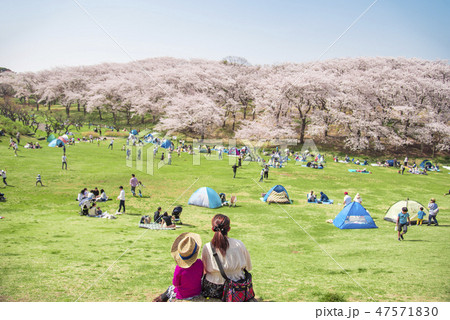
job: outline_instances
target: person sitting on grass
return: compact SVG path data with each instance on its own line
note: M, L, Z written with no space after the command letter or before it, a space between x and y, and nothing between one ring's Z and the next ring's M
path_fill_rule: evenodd
M317 200L315 195L314 192L315 191L311 191L308 195L307 198L308 196L308 202L316 202L316 200Z
M161 207L158 207L157 211L154 212L154 222L157 223L161 223L162 219L161 211Z
M401 212L398 215L396 224L397 228L398 236L398 241L404 240L404 239L403 235L407 233L407 228L408 224L410 227L411 223L407 207L403 207Z
M100 191L100 195L98 196L96 201L104 202L108 200L108 197L107 197L105 192L104 189L101 189Z
M172 216L169 216L167 212L163 212L165 213L161 216L161 223L163 227L170 228L175 228L175 224L172 222L173 218Z
M321 195L320 202L325 202L329 201L329 199L327 195L321 191L320 193Z
M202 260L197 258L202 244L200 236L198 234L186 232L178 236L173 243L171 250L171 254L177 264L175 268L173 277L172 284L165 292L153 300L155 302L163 302L172 301L173 299L184 300L188 300L201 294L202 286L202 279L204 267Z

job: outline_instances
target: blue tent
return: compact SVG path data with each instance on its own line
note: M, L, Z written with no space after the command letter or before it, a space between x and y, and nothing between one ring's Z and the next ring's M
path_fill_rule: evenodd
M210 208L217 208L222 206L222 202L217 192L212 189L208 187L203 187L201 188L200 188L192 194L188 201L188 204L193 205Z
M433 170L434 168L434 166L432 162L428 160L423 160L421 164L419 166L422 168L427 168L427 170Z
M132 129L130 133L134 135L137 135L138 133L138 131L134 129L133 130Z
M169 149L170 148L172 144L170 140L167 139L165 140L161 143L161 147L167 149Z
M368 212L359 202L353 202L344 207L344 209L334 218L333 224L337 227L341 229L358 229L373 228L377 228L372 218Z
M65 145L63 141L59 139L55 139L51 141L48 145L50 147L61 147Z
M281 185L277 185L273 187L265 194L266 195L262 198L261 199L262 201L272 203L270 202L279 203L291 203L287 190Z

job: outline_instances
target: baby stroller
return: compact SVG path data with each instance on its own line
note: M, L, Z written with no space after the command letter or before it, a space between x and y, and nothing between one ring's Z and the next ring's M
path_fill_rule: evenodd
M80 210L79 214L82 216L86 216L89 215L89 210L92 206L92 204L96 201L93 199L87 198L83 198L79 203Z
M180 216L182 211L182 207L180 206L178 206L173 209L172 215L174 219L174 224L182 224L181 219L180 221Z
M5 197L4 193L0 193L0 200L1 202L5 202L6 201L6 197Z

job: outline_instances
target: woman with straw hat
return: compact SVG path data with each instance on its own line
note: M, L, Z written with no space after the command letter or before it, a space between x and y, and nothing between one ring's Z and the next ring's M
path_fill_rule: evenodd
M181 300L189 299L201 294L201 281L203 274L203 265L202 260L197 259L202 243L200 236L198 234L186 232L178 236L173 243L171 250L171 254L177 264L174 273L172 284L166 291L155 299L152 301L159 302L163 302L170 301L175 298Z

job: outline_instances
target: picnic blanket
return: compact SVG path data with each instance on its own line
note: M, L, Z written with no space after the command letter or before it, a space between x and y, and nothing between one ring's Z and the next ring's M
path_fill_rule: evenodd
M317 201L313 202L308 201L308 203L324 204L333 204L334 200L322 201L321 203L321 201L316 199L316 200Z
M180 228L180 226L170 228L166 227L163 227L161 224L157 223L150 223L148 224L139 224L139 227L142 228L150 229L155 230L175 230L177 227Z
M353 169L348 169L349 172L365 173L369 173L368 174L372 172L368 171L365 171Z

